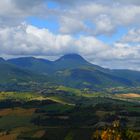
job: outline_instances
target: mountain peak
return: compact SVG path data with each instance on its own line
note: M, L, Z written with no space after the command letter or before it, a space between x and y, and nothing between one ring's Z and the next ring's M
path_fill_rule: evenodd
M73 53L71 54L67 54L61 57L57 60L55 61L60 61L69 60L82 61L86 62L86 61L83 57L78 54Z
M85 66L89 66L91 64L89 63L82 57L78 54L67 54L61 57L55 61L55 68L60 70L63 69L70 69L77 68Z
M72 54L67 54L61 57L68 58L82 58L82 56L79 56L81 55L74 53L70 53Z

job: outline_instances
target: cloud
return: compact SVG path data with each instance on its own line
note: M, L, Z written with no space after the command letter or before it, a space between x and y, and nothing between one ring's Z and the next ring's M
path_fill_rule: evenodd
M134 59L138 59L140 58L139 56L140 50L140 46L134 46L132 47L131 45L127 44L119 43L115 43L113 47L107 50L103 53L102 52L99 54L100 58L103 58L107 60L114 59L119 60L123 60L121 61L125 60Z
M80 38L76 39L73 37L69 35L65 35L59 34L56 35L51 32L47 29L43 28L41 29L31 25L21 24L23 25L21 25L17 27L12 27L0 28L0 39L1 45L0 50L0 54L11 55L43 55L41 56L50 55L60 55L68 53L79 53L84 55L89 54L94 54L105 49L106 49L107 46L103 43L95 38L96 37L87 37L81 36Z
M132 4L136 5L140 4L140 1L138 0L116 0L118 1L114 0L85 0L87 1L83 0L69 0L71 1L65 0L51 0L61 5L73 5L79 3L85 3L89 2L100 3L107 3L105 4L115 3L128 4Z
M121 42L134 43L140 43L140 29L135 29L137 28L129 30L127 34L122 38Z
M115 25L114 25L112 20L111 20L109 16L105 15L101 15L95 19L95 20L96 27L95 34L111 34L115 32Z
M124 43L114 43L112 47L110 47L107 49L103 51L102 51L95 56L93 55L87 56L91 63L96 64L107 68L118 69L125 69L140 70L140 61L139 63L140 55L140 45L132 46L128 44Z
M12 2L17 8L22 9L30 9L37 6L42 5L43 1L37 0L12 0Z
M95 35L102 34L111 34L117 31L118 27L121 26L129 27L130 26L138 26L140 23L140 19L138 18L140 15L140 6L136 5L127 5L113 4L105 5L107 4L89 2L89 3L84 4L80 4L74 7L69 8L61 11L63 16L63 19L68 19L67 22L67 24L64 24L63 20L61 20L61 15L60 18L60 28L64 29L68 32L66 33L74 33L80 29L85 32L91 34L91 33ZM92 25L91 25L87 27L86 22L86 21L90 21ZM74 23L71 27L72 22L73 20L74 22ZM71 19L70 21L69 23L69 19ZM86 28L87 29L83 28L84 27L86 27ZM82 28L80 28L81 26L82 25Z
M62 15L61 19L60 24L61 22L60 32L65 34L70 33L74 33L72 34L77 33L79 33L83 31L86 31L86 27L87 28L85 24L80 20L68 17L65 16L64 18Z
M0 55L3 56L9 56L13 55L14 57L17 56L40 56L44 57L53 56L59 57L58 56L70 53L78 53L85 57L86 58L91 62L102 66L107 66L113 68L132 68L132 66L137 65L137 70L138 68L138 64L140 57L139 55L140 51L140 46L138 45L132 47L130 44L124 43L114 43L113 46L109 46L104 43L96 38L97 37L89 36L81 36L78 38L74 38L73 36L64 34L55 34L49 31L48 29L44 28L38 28L34 26L25 24L23 24L16 27L10 27L0 28L0 40L1 44L0 49ZM130 65L125 65L127 64L132 64ZM120 64L125 63L122 65Z
M44 18L45 17L51 13L51 11L48 11L47 6L45 3L45 0L39 1L41 0L5 0L0 2L0 26L13 26L17 25L25 20L27 17L32 16L40 16L40 17L44 15L44 13L48 12L47 13L49 14L45 14Z
M126 27L138 25L140 24L140 19L138 18L140 15L140 6L138 5L138 1L134 1L119 0L120 4L117 2L113 0L104 2L103 0L87 0L86 2L83 0L72 1L62 0L49 0L50 1L54 1L60 4L60 8L56 7L52 9L47 7L47 4L48 0L42 0L43 1L37 0L5 0L0 3L0 26L12 26L17 25L22 22L28 17L33 16L44 18L54 17L59 23L60 27L59 31L62 33L77 34L83 32L90 35L92 34L95 35L104 34L108 35L112 34L117 31L119 25L120 26L126 26ZM87 21L91 21L89 22L93 25L86 25ZM70 5L69 7L65 6L67 4L66 3ZM75 4L72 7L71 4ZM126 4L121 4L123 3L128 3ZM61 6L64 6L62 9Z
M128 4L136 4L136 5L140 4L140 1L138 0L118 0L118 2ZM116 0L112 0L114 1Z

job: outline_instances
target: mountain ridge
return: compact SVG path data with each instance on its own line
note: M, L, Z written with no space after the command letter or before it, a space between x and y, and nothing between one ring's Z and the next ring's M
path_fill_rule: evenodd
M72 53L64 55L57 59L52 61L44 58L29 57L23 57L13 58L5 60L4 58L0 57L0 60L9 62L14 64L15 63L11 61L17 60L20 59L18 60L23 59L32 59L48 63L50 63L50 64L58 62L62 60L62 61L68 59L71 58L70 59L75 59L76 57L81 59L83 62L87 62L88 64L96 66L107 70L116 71L120 71L118 70L123 71L127 71L140 72L140 71L136 70L128 69L117 69L105 68L101 66L93 64L94 63L91 63L80 55L75 53ZM74 57L72 58L69 57ZM17 63L16 65L18 65Z
M52 83L55 85L62 85L77 88L103 88L107 87L126 86L136 86L140 85L140 72L138 71L124 70L116 70L106 69L97 65L92 64L90 63L81 56L77 54L67 54L54 61L50 61L45 59L41 59L32 57L28 57L16 58L3 61L0 63L0 67L2 67L2 64L8 66L2 71L7 71L7 73L5 73L5 79L10 79L9 73L11 74L13 79L14 79L14 77L19 79L22 79L22 81L28 81L27 78L26 74L23 73L26 72L30 74L28 76L30 81L38 81L36 82L40 83L40 79L37 77L44 77L44 83ZM18 71L21 70L21 73L20 78L18 78L19 76L18 72L16 73L17 70ZM14 67L15 69L13 72L13 68L11 72L11 67Z

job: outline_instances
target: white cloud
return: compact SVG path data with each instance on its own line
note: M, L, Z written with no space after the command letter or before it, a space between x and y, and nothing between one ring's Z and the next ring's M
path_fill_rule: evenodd
M87 0L86 2L83 0L79 0L74 2L73 0L69 2L66 0L53 0L59 3L60 5L60 8L49 9L45 0L39 1L41 0L23 0L25 1L19 0L5 0L0 3L0 26L11 25L17 25L22 22L28 17L30 16L47 17L56 17L56 20L59 20L60 28L59 30L63 33L72 33L77 34L75 33L83 32L91 34L110 34L115 32L119 25L120 26L128 26L126 27L138 25L140 24L140 19L138 18L140 15L140 6L138 5L139 1L135 0L136 1L128 0L129 1L123 0L119 0L120 4L117 2L113 0L112 1L108 1L108 4L102 0ZM64 6L62 9L61 6L66 5L66 1L69 5L71 3L75 3L75 6L69 6L71 7ZM89 22L93 23L94 28L86 24L86 21L91 21ZM126 4L121 4L124 3Z
M112 34L114 32L115 28L115 26L113 24L112 18L111 20L110 17L106 15L101 15L95 19L96 29L95 30L95 34Z
M63 17L62 15L61 19L60 24L61 22L60 32L63 33L67 33L65 34L70 33L78 33L79 31L79 33L83 31L86 31L86 27L87 28L85 24L84 26L84 23L80 20L68 17Z
M140 43L140 29L131 29L122 39L121 41L123 42L132 43Z
M109 46L108 46L94 37L92 36L85 37L81 36L76 42L75 40L75 45L78 49L79 53L85 55L85 56L90 55L96 55L100 52L102 52L109 48Z
M107 68L118 69L125 69L140 70L140 62L139 64L140 56L140 45L134 46L128 45L130 44L120 43L116 43L111 47L110 47L107 49L103 51L102 51L95 56L93 55L87 56L91 63L96 64Z
M1 54L11 55L59 55L67 53L73 53L90 54L94 54L105 49L106 45L94 37L84 37L84 36L77 39L69 35L62 35L60 34L56 35L52 33L47 29L44 28L40 29L36 27L31 25L26 25L24 24L17 27L12 27L0 28L0 40L1 44L0 51Z
M47 5L45 2L45 0L4 0L0 2L0 26L16 26L22 22L28 17L31 16L48 17L48 15L50 16L52 15L50 14L55 12L52 10L48 10Z
M116 0L118 1L114 0L93 0L95 1L91 0L85 0L87 1L83 0L69 0L71 1L65 0L51 0L55 2L56 2L61 5L72 5L73 7L74 4L81 3L93 2L102 3L108 3L106 4L115 3L128 4L132 4L136 5L140 4L140 1L138 0Z
M140 1L138 0L118 0L118 2L126 4L136 4L136 5L140 4ZM116 0L112 0L114 1Z
M139 54L140 52L140 47L139 45L135 46L132 47L132 46L126 43L115 43L112 47L105 44L96 38L92 36L81 36L77 39L73 37L70 35L58 34L56 35L49 31L48 29L44 28L38 28L34 26L25 24L23 24L17 27L10 27L0 28L0 40L1 44L0 49L0 55L3 56L7 56L7 57L12 55L15 56L40 56L44 57L51 56L58 56L63 55L69 53L79 53L92 62L103 66L114 67L116 68L118 66L118 68L127 67L132 68L133 62L137 62L140 58ZM118 65L123 63L129 64L130 60L131 62L131 66L123 65Z
M72 22L72 20L76 21L73 23L77 26L71 26L71 22L68 22L69 20L67 22L67 24L64 24L64 22L60 20L60 28L67 30L67 33L72 33L78 31L79 33L79 29L83 30L84 29L80 28L82 23L82 27L84 27L83 23L84 24L85 22L85 26L87 26L85 21L89 21L94 24L93 25L94 28L91 27L93 26L89 26L84 31L90 34L92 31L92 34L109 34L113 33L117 30L118 26L123 26L127 27L132 26L139 26L140 22L140 19L138 18L140 15L140 6L138 5L124 5L112 3L107 5L106 4L89 2L89 3L77 5L77 6L66 9L61 11L64 19L71 19Z

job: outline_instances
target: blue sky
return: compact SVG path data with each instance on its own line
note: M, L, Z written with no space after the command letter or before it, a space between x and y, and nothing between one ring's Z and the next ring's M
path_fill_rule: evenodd
M114 34L110 35L100 35L96 38L98 38L104 42L110 45L111 45L116 42L120 40L123 36L125 36L126 33L127 35L128 29L124 27L118 27L116 32Z
M47 19L42 19L38 17L28 17L26 20L27 23L37 27L40 28L46 28L50 30L52 32L57 34L59 29L59 24L57 20L51 17Z

